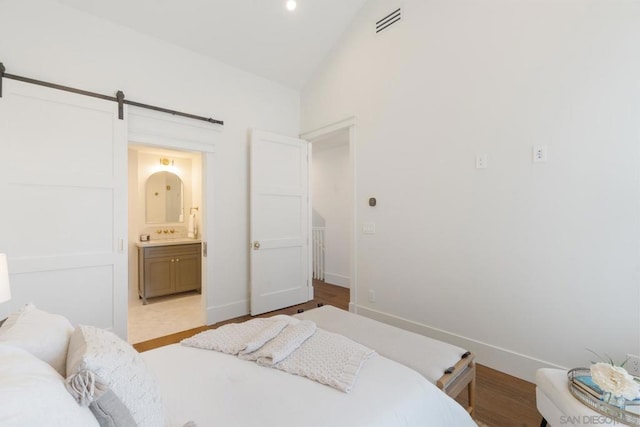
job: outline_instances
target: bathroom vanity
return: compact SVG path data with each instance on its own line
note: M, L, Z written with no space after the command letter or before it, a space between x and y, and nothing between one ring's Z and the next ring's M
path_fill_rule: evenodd
M201 291L201 241L193 239L180 239L176 240L142 242L138 242L138 263L139 269L138 294L146 306L148 298L174 294L190 291Z

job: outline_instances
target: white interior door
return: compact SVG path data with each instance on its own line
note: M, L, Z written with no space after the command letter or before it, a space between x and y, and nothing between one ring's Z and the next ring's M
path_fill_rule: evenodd
M309 193L309 143L303 140L261 131L254 131L251 139L250 162L251 168L250 187L251 199L250 218L251 254L250 258L251 270L250 274L251 288L251 314L256 315L305 302L311 299L309 234L311 227Z
M112 329L126 339L127 303L127 246L125 240L127 234L126 139L126 122L117 118L117 103L10 80L3 78L3 96L0 100L0 157L3 161L0 170L0 252L7 252L13 299L0 307L0 317L28 302L32 302L42 309L63 314L74 324L81 323Z

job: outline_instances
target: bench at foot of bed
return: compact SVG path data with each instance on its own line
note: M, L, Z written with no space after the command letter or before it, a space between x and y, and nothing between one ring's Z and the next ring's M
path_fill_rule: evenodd
M381 355L411 368L418 372L452 398L456 397L466 389L468 394L468 405L467 410L472 416L475 406L475 389L476 379L475 358L473 354L459 347L393 326L331 306L326 305L296 315L295 317L314 321L319 328L343 335L375 350Z

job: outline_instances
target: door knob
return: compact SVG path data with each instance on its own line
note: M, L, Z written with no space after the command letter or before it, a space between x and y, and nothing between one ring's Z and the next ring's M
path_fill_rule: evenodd
M260 246L260 242L258 241L254 241L253 244L253 249L255 250L259 250Z

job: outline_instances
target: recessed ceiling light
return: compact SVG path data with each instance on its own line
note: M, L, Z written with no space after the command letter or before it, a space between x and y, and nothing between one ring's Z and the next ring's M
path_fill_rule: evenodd
M290 11L292 11L296 9L297 5L296 1L294 0L288 0L286 3L286 8Z

